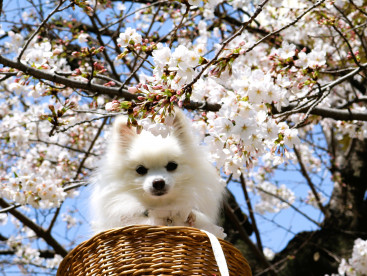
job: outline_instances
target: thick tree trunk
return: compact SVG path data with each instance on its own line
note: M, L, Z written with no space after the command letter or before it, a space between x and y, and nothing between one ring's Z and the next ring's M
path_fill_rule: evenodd
M351 140L347 148L341 144L334 143L332 139L328 139L330 151L334 153L332 159L332 166L331 170L335 184L330 201L325 207L328 213L323 222L320 230L308 232L303 232L296 235L288 244L285 249L278 253L272 262L278 275L291 276L289 275L306 276L322 276L326 274L336 273L341 259L350 257L354 240L359 237L365 239L367 238L367 202L366 194L367 184L367 140L362 141L358 140ZM241 250L250 263L254 275L275 275L268 272L261 273L265 268L256 256L253 249L246 243L236 230L236 226L230 220L226 215L224 224L230 241ZM237 216L239 216L238 211L237 207Z
M354 240L359 237L365 239L367 238L367 202L366 198L367 180L367 140L362 141L358 140L350 141L349 149L345 150L341 144L334 145L330 144L333 148L334 156L334 162L332 168L335 184L330 201L326 207L328 211L328 215L325 219L320 230L312 232L304 232L297 235L292 239L284 250L278 254L274 260L273 264L286 259L278 275L301 275L314 276L336 273L339 264L340 258L349 258L352 250Z

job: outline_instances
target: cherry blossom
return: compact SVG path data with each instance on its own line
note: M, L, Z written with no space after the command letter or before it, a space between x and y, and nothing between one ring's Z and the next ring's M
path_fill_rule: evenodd
M347 260L343 258L339 266L338 271L339 275L352 276L363 275L367 273L367 241L359 238L354 241L354 245L352 254L351 258L347 261Z
M137 33L135 29L132 29L133 28L129 27L124 31L126 32L120 33L118 40L117 38L117 41L121 47L126 47L128 46L130 42L134 44L137 43L141 43L142 39L142 36L138 33Z

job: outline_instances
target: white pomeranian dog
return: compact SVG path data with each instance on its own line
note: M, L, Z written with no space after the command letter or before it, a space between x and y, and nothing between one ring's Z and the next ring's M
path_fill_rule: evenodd
M113 125L112 136L105 155L92 181L91 207L92 227L95 233L113 228L137 224L175 226L191 226L208 231L220 238L226 237L222 228L216 225L217 218L225 188L216 170L208 160L203 150L196 142L184 114L176 107L170 133L165 137L154 135L149 131L144 130L138 135L135 128L127 126L125 117L117 117Z

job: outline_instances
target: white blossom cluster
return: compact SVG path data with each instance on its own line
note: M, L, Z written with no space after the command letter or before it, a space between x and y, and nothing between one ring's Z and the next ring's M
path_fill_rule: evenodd
M22 55L22 61L30 65L44 70L53 71L68 71L69 69L65 58L59 58L59 54L63 51L60 46L56 46L52 47L50 42L46 39L40 42L37 41L37 38L34 38L30 43ZM9 51L18 54L22 51L24 46L25 40L21 33L15 33L11 31L9 33L10 41L5 42L5 47L7 47ZM16 87L12 87L17 91Z
M351 258L347 260L343 258L339 266L338 270L338 274L332 274L332 276L362 276L367 275L367 240L364 240L360 238L359 238L354 241L354 244Z
M82 158L82 153L74 156L66 149L61 146L71 144L73 139L79 139L80 145L74 148L84 149L88 144L87 136L95 134L95 128L78 128L73 131L73 136L64 135L66 136L59 135L57 139L48 139L47 133L38 131L34 132L19 127L11 129L10 124L7 130L9 135L9 143L12 143L19 148L19 157L13 157L9 161L15 163L9 172L2 172L1 176L3 180L1 184L1 196L18 203L23 204L30 204L34 207L48 208L57 206L64 200L66 196L72 196L75 192L71 191L67 193L63 189L64 183L71 182L78 164L77 157ZM47 131L50 127L46 122L42 124L29 123L28 126L33 124L35 128L43 128ZM35 144L31 141L36 141L39 137L45 143L39 143ZM92 160L88 161L85 165L91 167ZM7 152L3 152L4 158L7 158ZM27 149L30 145L31 149Z
M310 191L308 191L308 194L306 198L306 203L307 203L316 208L319 208L318 202L315 195ZM319 200L321 204L325 202L326 200L326 199L321 193L317 193Z
M132 27L127 27L125 31L125 32L119 34L119 38L117 40L118 44L122 47L127 47L130 43L134 44L143 42L142 41L142 37L138 32L137 34L136 30L131 28Z
M151 117L147 117L139 121L139 126L140 124L143 128L143 129L150 132L154 135L161 135L163 138L167 136L170 132L171 128L173 125L173 116L167 116L165 119L165 123L161 123L157 115L154 119Z
M277 213L282 209L288 208L290 204L293 204L295 200L295 196L293 192L283 184L279 186L279 187L267 181L265 181L258 184L257 187L258 194L260 195L261 199L260 203L256 204L255 209L258 212L262 214L266 212Z
M236 178L245 165L250 165L253 160L268 152L275 153L278 147L284 148L284 146L291 148L295 145L299 145L298 130L289 128L286 123L277 121L268 115L268 104L274 104L279 107L287 102L287 91L282 84L284 80L279 75L275 77L268 66L254 70L249 67L247 59L239 57L233 64L232 75L227 75L225 71L219 79L214 76L200 81L195 84L192 97L197 101L221 102L222 106L218 113L208 113L206 122L209 136L205 138L206 143L210 146L213 158L219 168L223 167L226 174L234 173ZM243 47L243 36L233 42L232 47ZM225 51L222 56L226 55Z
M67 223L66 224L67 229L71 229L73 227L78 224L78 220L72 215L74 214L65 213L61 215L63 221Z
M52 126L48 121L39 121L39 117L47 112L47 104L41 104L36 107L29 108L27 112L23 112L15 110L4 112L1 125L1 136L6 139L2 141L2 146L6 146L9 150L3 150L0 156L2 161L12 165L10 170L0 172L1 182L0 196L17 203L24 204L29 204L37 208L48 208L58 206L66 197L75 195L75 191L65 192L64 189L65 183L72 181L75 175L79 162L84 156L83 152L88 148L91 139L96 133L96 128L89 126L79 126L71 129L70 131L49 137ZM91 115L85 115L81 117L70 117L68 123L74 124L82 120L87 119ZM92 156L86 161L85 166L91 168L93 167L94 158ZM27 94L32 88L23 85L23 93ZM10 151L16 148L17 156ZM63 146L75 149L73 151L63 147ZM98 152L98 145L96 149Z
M63 258L57 254L52 258L45 258L41 257L41 254L39 250L32 247L32 242L36 236L34 232L29 229L25 227L19 227L20 231L18 235L10 236L6 242L10 249L15 251L15 256L12 260L13 264L24 265L30 265L38 267L41 267L46 270L51 269L56 269L59 265Z
M270 261L272 261L273 260L275 256L275 252L273 252L270 248L266 248L266 246L263 250L263 253L266 259Z
M55 178L55 172L52 168L52 164L49 159L50 149L44 144L29 148L32 139L36 139L37 135L46 136L46 133L39 131L36 123L29 123L24 127L23 123L37 118L39 114L39 110L30 110L29 114L22 113L13 111L13 113L3 117L1 126L2 128L2 133L8 136L8 144L13 145L18 151L19 157L12 157L8 156L6 151L2 152L1 160L7 159L9 163L14 162L11 171L1 171L1 177L6 181L2 181L0 190L1 196L21 204L29 203L36 207L40 201L46 205L43 207L57 205L59 200L63 200L66 194L61 187L60 181ZM42 126L46 131L50 128L47 123Z
M174 77L168 79L167 86L175 89L180 89L184 85L192 81L195 72L194 68L199 64L200 57L197 52L190 50L186 47L182 45L179 45L172 54L170 48L163 45L164 44L159 43L156 50L154 50L152 54L155 65L156 65L153 73L159 84L161 79L162 81L163 74L166 69L174 73Z
M362 139L364 139L367 135L367 124L366 122L354 121L350 122L336 121L335 123L336 127L340 130L340 134L339 134L337 139L342 140L344 135L346 135L351 138ZM365 109L361 107L357 107L353 110L360 111L365 111Z
M48 120L40 120L43 115L50 113L48 106L52 101L46 102L45 98L49 89L47 85L41 82L30 81L19 73L16 78L11 78L2 83L6 90L14 93L10 98L8 92L0 95L0 112L1 116L0 133L0 144L4 148L0 155L0 159L3 164L8 164L9 169L0 171L1 182L0 187L0 196L19 204L29 204L37 208L49 208L57 206L68 196L76 195L76 191L64 192L65 183L73 181L79 162L84 156L83 152L89 147L90 139L95 136L97 123L92 123L88 125L77 125L78 122L92 118L91 114L84 114L80 116L72 116L72 112L66 111L66 119L62 118L57 119L60 124L76 124L77 126L69 130L50 137L49 136L52 126ZM71 72L66 59L58 56L64 50L56 44L52 46L46 39L39 43L35 38L30 43L22 55L22 62L49 72ZM9 31L10 40L4 44L10 54L19 54L26 41L21 34ZM60 96L68 97L68 104L73 103L74 107L88 109L88 104L78 104L82 97L73 95L71 89L67 88L60 91ZM85 163L85 167L92 168L95 157L91 156ZM27 110L23 110L19 98L21 97L26 99ZM64 105L56 101L53 105L56 110L62 109Z
M212 13L212 12L217 5L221 2L223 1L219 0L203 0L205 1L199 0L188 0L188 3L194 7L201 6L201 4L204 4L204 10L205 8L204 17L206 12L207 13L213 14ZM209 19L211 17L210 15Z

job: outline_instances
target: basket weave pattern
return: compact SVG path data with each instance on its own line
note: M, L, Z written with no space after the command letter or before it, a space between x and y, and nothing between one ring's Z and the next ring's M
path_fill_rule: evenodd
M163 276L174 275L197 275L220 276L219 271L209 239L206 234L197 229L189 227L176 227L154 226L137 225L109 230L101 233L82 243L75 248L63 259L56 276L75 275L81 276L98 275L159 275ZM246 260L236 248L226 241L219 239L221 245L226 258L229 271L231 276L251 276L251 270Z

